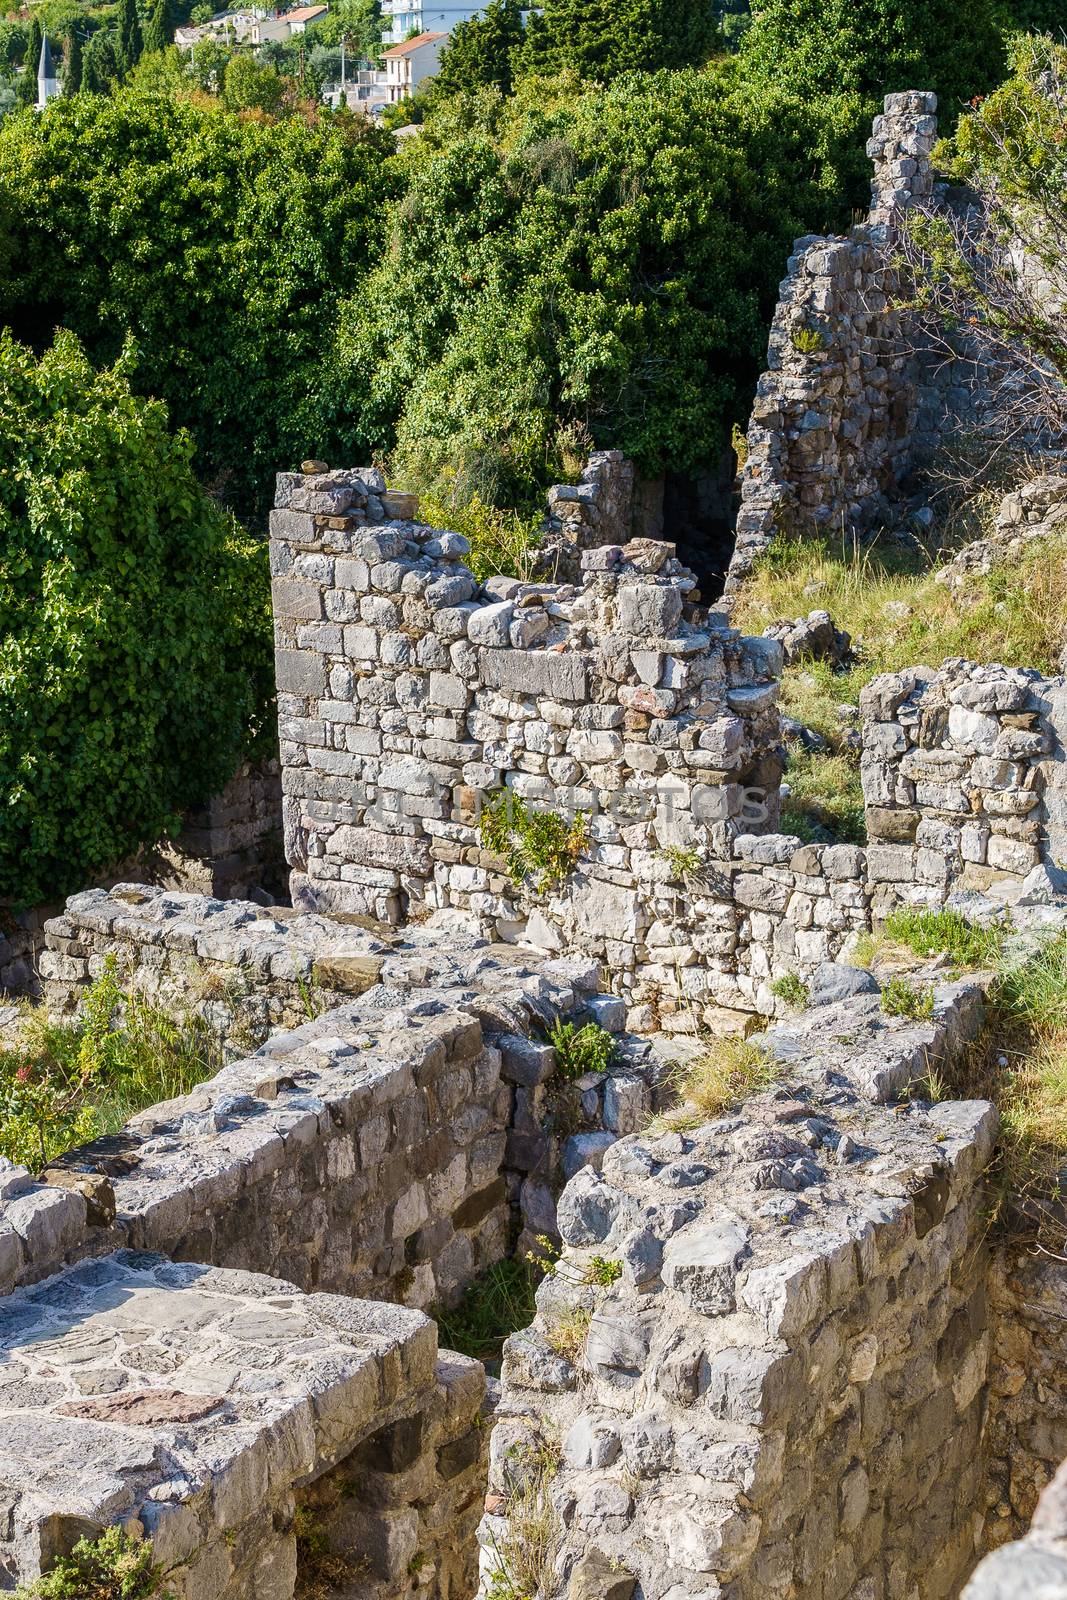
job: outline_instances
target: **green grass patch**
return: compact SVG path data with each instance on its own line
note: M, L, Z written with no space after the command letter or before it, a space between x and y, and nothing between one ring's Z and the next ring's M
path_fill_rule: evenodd
M456 1307L436 1312L440 1346L485 1361L499 1361L504 1340L511 1334L529 1326L534 1319L536 1309L534 1301L535 1273L528 1263L515 1259L506 1259L493 1266L471 1284Z
M782 801L780 827L782 832L795 835L807 843L866 843L865 813L858 761L841 753L809 752L792 748L786 778L790 792Z
M27 1011L18 1044L0 1050L0 1154L35 1171L73 1147L120 1128L136 1111L186 1093L223 1066L222 1042L205 1021L195 1014L176 1016L119 984L114 959L110 957L101 976L87 989L77 1018L53 1022L43 1011Z
M968 968L992 967L998 962L1003 948L1006 930L1001 925L979 926L972 924L957 912L949 909L934 911L911 908L899 908L891 913L884 923L882 931L886 939L906 947L923 959L947 955L956 966Z
M760 1047L742 1039L721 1037L712 1041L706 1053L681 1069L672 1080L681 1102L677 1107L656 1115L650 1124L650 1132L686 1131L717 1117L769 1086L773 1079L773 1061Z

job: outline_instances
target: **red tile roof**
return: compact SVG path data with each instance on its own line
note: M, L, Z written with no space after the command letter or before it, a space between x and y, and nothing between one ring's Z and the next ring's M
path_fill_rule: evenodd
M427 44L447 37L447 33L427 31L420 34L400 44L387 49L382 52L383 58L395 58L404 56L418 49Z

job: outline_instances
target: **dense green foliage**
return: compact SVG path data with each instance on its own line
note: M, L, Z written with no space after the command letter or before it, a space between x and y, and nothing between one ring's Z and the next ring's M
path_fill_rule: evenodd
M26 904L57 898L165 833L181 809L203 801L231 777L252 726L269 718L270 657L265 552L243 540L205 497L192 475L192 442L170 432L164 406L134 398L121 368L95 372L72 335L63 333L39 363L7 334L0 335L0 730L0 894Z
M457 24L441 57L439 71L432 83L432 95L435 101L484 88L495 88L506 94L511 92L513 77L513 55L523 41L522 13L518 0L490 0L483 13Z
M380 253L389 176L386 136L353 119L310 126L296 117L280 121L241 119L187 100L133 89L109 98L83 95L54 103L45 116L10 119L0 127L0 212L11 215L9 247L18 271L0 281L0 318L20 337L44 346L58 323L76 331L96 364L112 362L130 335L136 344L128 369L133 386L166 400L174 424L191 429L197 443L199 472L214 490L243 513L268 502L274 472L310 453L366 460L366 443L353 427L348 400L324 381L320 358L342 293L350 293L367 264Z
M838 91L859 93L867 103L878 102L886 93L910 89L933 89L938 93L943 127L947 130L962 105L993 87L1003 75L1005 62L1002 16L997 0L762 0L742 41L739 59L744 70L787 85L805 96Z
M715 38L714 13L706 0L545 0L543 6L531 12L520 60L521 71L547 74L573 69L586 79L604 81L623 73L698 65L706 59Z
M366 435L427 478L453 468L486 503L517 504L551 474L559 419L575 419L588 426L599 445L621 447L647 473L696 468L720 451L731 422L745 417L785 256L799 232L842 223L865 180L858 103L838 98L805 104L776 88L752 90L732 77L690 72L625 77L606 89L580 88L573 79L527 81L509 101L487 91L435 116L400 160L406 171L406 195L396 209L388 254L351 304L342 326L340 387L364 392Z

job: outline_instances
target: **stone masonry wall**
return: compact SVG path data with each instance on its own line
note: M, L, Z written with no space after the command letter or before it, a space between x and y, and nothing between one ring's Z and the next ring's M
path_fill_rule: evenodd
M635 477L633 464L617 450L591 453L576 485L553 485L547 492L548 512L535 557L535 570L539 576L550 582L581 582L581 552L604 545L624 545L631 539L635 517L634 498Z
M956 1595L978 1551L981 1526L981 1440L988 1359L980 1175L992 1149L995 1115L985 1103L929 1104L910 1088L944 1052L957 1051L981 1023L980 992L971 984L938 992L934 1021L918 1028L882 1016L874 980L856 975L806 1016L765 1036L782 1077L771 1090L750 1094L741 1111L706 1122L697 1115L620 1141L606 1152L601 1173L582 1171L566 1187L558 1208L564 1255L539 1290L536 1323L508 1341L490 1456L490 1500L482 1532L484 1573L506 1564L510 1538L523 1535L523 1462L559 1452L550 1498L557 1542L542 1594L665 1597L728 1595L731 1600L945 1600Z
M485 1430L479 1427L485 1380L480 1364L437 1349L435 1325L416 1311L318 1293L306 1296L286 1281L121 1250L5 1298L0 1307L0 1448L4 1511L0 1526L0 1589L31 1582L78 1541L118 1522L133 1537L150 1537L163 1591L179 1600L292 1600L325 1592L371 1600L397 1600L414 1592L430 1600L456 1600L473 1592L475 1531L483 1491Z
M286 838L294 903L306 910L368 914L385 921L458 906L498 937L545 945L552 937L606 957L620 992L631 995L649 961L645 941L656 884L668 881L671 850L729 861L734 836L775 825L780 767L776 697L781 647L709 625L686 600L695 582L666 545L638 541L584 552L584 586L541 586L491 578L483 590L462 563L467 541L414 523L382 521L381 480L368 471L281 475L271 524ZM558 905L533 882L513 884L505 861L483 848L477 824L482 801L502 789L560 813L589 812L587 845ZM687 943L688 923L672 942Z
M894 231L904 210L933 196L931 156L936 137L936 95L914 92L887 96L867 148L874 164L871 212L846 238L807 236L796 241L771 328L767 370L759 381L750 424L735 547L725 589L731 595L778 531L809 525L831 529L867 523L905 475L917 449L928 450L930 441L915 427L921 411L927 425L936 417L924 393L925 376L910 357L896 301L900 284L891 260Z
M998 891L1024 882L1032 871L1067 866L1067 783L1064 748L1067 731L1067 686L1062 679L1045 679L1036 671L949 661L937 672L921 667L878 678L862 692L863 736L862 777L869 839L867 865L874 916L881 917L897 902L939 906L954 890Z
M131 886L72 897L64 917L50 924L44 965L52 1008L70 1010L109 958L142 989L170 1004L201 1008L237 1052L250 1049L249 1029L283 1028L182 1099L138 1114L119 1136L98 1141L54 1164L41 1185L17 1168L4 1177L5 1204L0 1239L0 1290L37 1277L81 1256L124 1247L155 1250L287 1278L303 1287L402 1300L420 1306L453 1301L474 1276L506 1253L518 1227L532 1235L554 1228L553 1173L578 1159L591 1132L603 1142L638 1125L655 1107L653 1066L643 1041L619 1039L617 1061L591 1085L579 1082L583 1103L572 1130L547 1127L546 1093L557 1062L544 1034L559 1017L620 1029L621 1002L597 993L597 967L587 959L544 960L449 930L416 929L390 936L309 916L283 920L261 907Z

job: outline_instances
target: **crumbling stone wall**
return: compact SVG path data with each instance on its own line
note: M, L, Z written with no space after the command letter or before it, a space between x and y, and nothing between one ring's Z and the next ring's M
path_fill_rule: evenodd
M576 583L581 581L581 553L598 546L627 544L635 530L635 477L633 464L617 450L591 452L576 485L553 485L547 492L548 512L535 555L535 572L547 581Z
M100 1141L53 1165L40 1185L18 1168L4 1178L4 1226L0 1231L0 1288L35 1279L74 1258L122 1246L156 1250L284 1277L304 1287L397 1299L420 1306L451 1301L525 1229L527 1242L554 1227L554 1177L645 1120L655 1107L656 1071L643 1041L620 1039L609 1071L575 1087L582 1101L571 1126L553 1128L546 1100L558 1061L544 1034L559 1017L621 1030L623 1005L598 991L597 965L587 959L544 960L449 930L414 929L391 935L311 917L282 918L259 906L129 886L72 897L64 917L49 924L45 965L53 1008L70 1010L109 958L141 988L165 1001L198 1007L243 1054L188 1097L134 1116L120 1137ZM255 1054L247 1054L250 1019L277 1028Z
M1023 1535L1035 1514L1040 1494L1067 1456L1067 1398L1062 1377L1067 1367L1067 1300L1063 1261L1024 1244L1002 1246L994 1255L989 1278L992 1342L986 1441L987 1458L985 1547L993 1548Z
M543 1593L644 1594L842 1600L847 1596L955 1596L973 1562L980 1532L981 1438L988 1354L979 1176L991 1152L995 1118L987 1104L910 1102L888 1111L883 1101L905 1092L941 1053L958 1049L981 1023L980 998L973 984L939 992L934 1022L919 1029L881 1016L876 985L855 976L850 992L766 1036L784 1077L780 1087L747 1098L742 1111L673 1132L645 1131L608 1149L600 1175L587 1169L571 1180L559 1204L564 1257L539 1290L535 1325L508 1341L490 1460L490 1512L483 1526L483 1567L492 1573L509 1541L509 1512L520 1505L522 1462L557 1443L563 1455L550 1492L559 1545Z
M913 204L929 200L935 187L930 158L936 138L936 95L912 92L887 96L867 149L875 167L869 217L845 238L809 236L796 240L769 337L768 368L759 381L750 424L735 548L726 583L727 596L734 592L778 530L809 526L831 529L866 524L898 487L917 454L928 453L941 416L942 398L934 380L912 357L898 308L900 281L892 260L894 236L904 212Z
M1031 872L1067 866L1067 780L1064 776L1064 740L1067 733L1067 687L1062 679L1046 679L1036 671L949 661L937 672L921 666L878 678L862 692L863 736L862 775L868 832L867 869L874 915L879 918L897 902L939 905L956 889L997 890L1025 884Z
M480 1364L437 1349L436 1326L417 1311L319 1293L307 1296L283 1280L121 1250L5 1298L0 1323L0 1429L5 1515L0 1524L0 1588L31 1582L77 1541L115 1523L151 1539L166 1591L178 1600L287 1600L320 1592L327 1558L353 1578L330 1591L390 1600L416 1591L430 1600L471 1594L486 1431L478 1426L486 1381Z
M656 886L669 881L671 850L729 860L733 837L775 825L779 778L777 679L782 657L778 644L711 627L687 599L695 582L666 545L639 542L584 552L582 589L491 579L482 590L462 562L468 546L462 537L409 522L383 522L380 477L367 471L280 475L271 546L278 648L279 720L293 902L306 910L368 914L393 923L414 912L461 907L497 936L604 954L620 993L633 994L647 960L644 934L673 910L685 913L681 896L668 895L661 914ZM504 787L522 800L590 815L588 848L557 894L510 881L506 862L484 849L477 824L481 802ZM672 942L687 943L687 923Z

